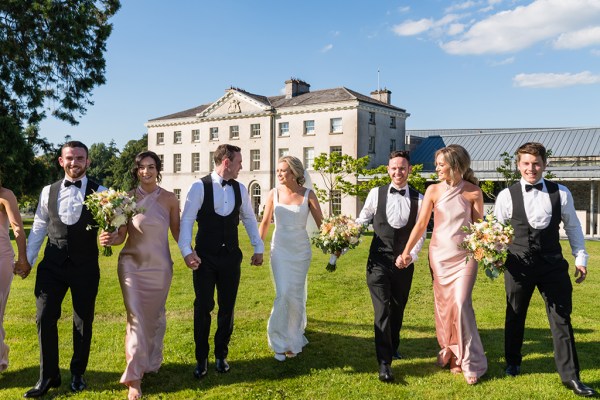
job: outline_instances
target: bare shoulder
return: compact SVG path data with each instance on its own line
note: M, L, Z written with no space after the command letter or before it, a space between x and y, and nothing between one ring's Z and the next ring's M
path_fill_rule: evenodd
M483 193L482 192L479 186L467 181L465 181L463 189L464 192L473 194L474 195L480 195Z
M0 187L0 199L5 200L10 200L15 199L15 196L13 192L9 189L4 187Z

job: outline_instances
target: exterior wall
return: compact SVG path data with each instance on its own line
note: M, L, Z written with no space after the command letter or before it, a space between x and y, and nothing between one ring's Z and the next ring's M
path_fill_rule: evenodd
M147 123L149 149L164 157L162 186L169 190L179 192L181 208L191 184L212 171L212 161L208 156L221 144L231 144L241 147L243 161L239 179L248 189L253 197L256 183L260 188L260 194L256 199L257 203L256 212L262 211L265 199L270 189L276 184L275 171L280 149L288 149L288 153L304 161L304 148L313 147L315 157L322 153L329 153L332 146L342 146L342 152L356 158L369 154L373 158L372 166L387 164L391 138L396 138L396 149L403 149L406 113L360 102L356 100L307 106L285 107L275 110L248 97L242 96L231 89L227 94L207 108L199 117L154 120ZM356 198L346 196L341 199L341 213L357 216L361 205ZM260 170L251 171L250 150L260 150ZM368 129L375 129L372 133L376 138L376 148L374 153L368 153ZM331 132L331 118L342 118L342 132ZM314 135L307 135L303 132L305 120L314 120ZM200 153L200 171L192 171L192 153ZM313 182L323 188L323 180L319 173L309 170ZM289 135L279 136L279 125L282 121L289 123ZM181 172L174 172L174 154L181 154ZM233 140L229 135L230 126L239 125L239 138ZM260 137L251 137L250 124L260 124ZM210 139L210 128L218 128L218 139ZM175 131L181 131L182 143L174 143ZM200 141L193 141L192 130L200 130ZM164 144L157 144L157 135L161 131L164 135ZM390 118L394 114L396 118L396 129L390 128ZM375 124L369 124L369 112L375 112ZM324 213L328 213L328 204L321 204Z

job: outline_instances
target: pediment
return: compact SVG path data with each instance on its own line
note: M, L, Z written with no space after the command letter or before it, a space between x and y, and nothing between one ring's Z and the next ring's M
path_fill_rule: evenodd
M270 111L273 107L271 105L261 101L254 96L245 93L236 89L229 89L224 95L200 113L195 115L201 119L212 119L235 118L260 114Z

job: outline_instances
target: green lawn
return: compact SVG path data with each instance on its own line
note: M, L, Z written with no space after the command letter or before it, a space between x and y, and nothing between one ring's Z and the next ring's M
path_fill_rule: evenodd
M213 371L214 360L209 360L209 375L201 381L193 379L194 355L192 315L193 291L190 271L185 267L174 242L171 248L176 263L173 282L167 305L168 321L163 367L159 373L147 375L142 383L146 399L234 399L392 399L403 398L426 399L470 398L513 399L527 398L542 399L576 398L563 387L555 370L550 333L541 297L536 293L530 307L524 349L523 374L515 379L504 378L503 342L504 292L502 280L490 281L482 273L478 278L473 296L478 325L489 363L489 370L478 385L470 388L463 379L433 365L438 348L435 336L431 282L426 260L426 246L418 262L401 336L401 350L407 359L394 362L395 385L378 382L372 330L372 307L365 281L365 263L371 236L367 235L359 247L340 258L337 272L329 273L324 269L329 258L316 250L308 279L308 325L306 335L310 342L302 354L283 363L275 361L267 345L266 326L273 300L274 292L268 263L261 267L250 267L249 262L251 251L242 228L242 241L245 252L240 290L237 302L235 328L230 347L231 372L222 376ZM116 273L118 247L113 257L101 259L102 278L98 300L91 357L86 377L90 389L76 395L70 393L66 383L70 378L68 366L72 350L71 333L72 310L69 295L63 305L63 316L59 322L63 384L61 388L51 390L46 398L67 399L124 399L127 391L118 381L125 365L124 347L125 313ZM39 351L35 326L34 271L27 280L14 279L4 324L11 349L9 369L0 375L0 399L18 399L37 381L39 369ZM597 296L600 292L600 242L588 242L588 251L592 254L589 277L584 284L575 286L573 320L583 381L600 389L600 315Z

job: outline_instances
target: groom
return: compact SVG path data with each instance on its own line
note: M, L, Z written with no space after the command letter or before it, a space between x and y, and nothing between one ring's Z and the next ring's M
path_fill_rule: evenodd
M526 315L532 295L536 286L544 299L553 339L556 367L564 385L577 395L586 397L595 395L596 391L580 381L578 360L570 315L572 310L572 284L569 275L569 263L564 259L559 239L559 224L563 221L575 261L575 283L582 283L587 275L587 255L582 229L576 214L571 193L565 186L543 179L543 173L547 165L546 149L541 143L531 142L520 146L516 154L518 169L521 175L520 181L499 193L495 206L495 214L500 222L510 221L516 233L513 242L509 247L509 253L506 263L505 279L506 299L505 338L506 375L515 377L521 373L522 349Z
M356 221L365 225L372 221L374 232L367 263L367 280L375 315L374 322L376 355L379 363L379 379L384 382L390 382L394 380L391 368L392 358L401 359L398 351L400 330L402 326L404 310L407 303L413 277L414 265L412 264L405 268L397 268L394 261L402 252L416 221L422 202L423 196L406 184L411 170L409 151L395 151L390 154L387 170L392 184L372 189L369 193L364 206ZM417 260L417 255L423 244L424 236L411 251L413 262Z
M66 293L70 288L73 307L73 354L70 365L72 377L70 387L73 392L83 391L87 386L83 376L87 367L91 343L95 304L99 283L99 272L97 234L97 229L86 229L95 224L92 214L83 203L85 197L95 191L101 191L107 189L86 178L86 171L90 164L87 146L80 141L71 141L64 144L61 149L61 155L58 160L65 173L65 178L43 188L27 245L27 259L33 267L45 237L48 237L43 259L38 266L34 291L36 298L37 313L36 318L40 350L40 377L35 386L23 395L27 398L42 397L50 388L61 386L57 322L61 314L61 306Z
M194 376L199 379L207 375L211 313L215 306L214 293L216 287L219 310L217 317L217 328L214 339L215 346L216 372L225 373L231 369L226 359L228 352L228 345L233 331L234 309L240 278L242 255L238 241L238 225L241 219L254 247L254 254L251 258L251 265L262 265L264 246L259 234L257 223L251 204L247 189L236 180L242 167L241 149L236 146L224 144L219 146L214 153L215 170L210 174L193 183L188 192L181 220L181 228L178 244L187 266L193 270L193 282L196 297L194 303L194 332L196 364ZM198 223L198 229L195 241L195 251L191 249L192 232L194 221Z

